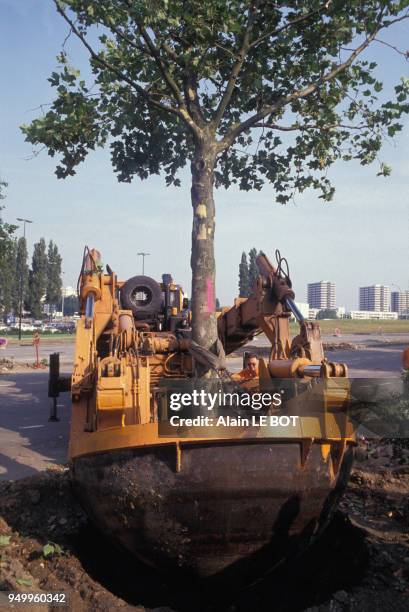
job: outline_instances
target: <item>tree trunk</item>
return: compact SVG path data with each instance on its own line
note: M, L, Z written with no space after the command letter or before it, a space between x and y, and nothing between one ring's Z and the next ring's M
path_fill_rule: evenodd
M191 197L193 210L192 245L191 259L192 277L192 322L193 340L203 347L211 349L217 339L217 328L215 312L215 269L214 246L215 216L215 207L213 197L215 156L214 148L208 141L197 145L191 165L192 179Z

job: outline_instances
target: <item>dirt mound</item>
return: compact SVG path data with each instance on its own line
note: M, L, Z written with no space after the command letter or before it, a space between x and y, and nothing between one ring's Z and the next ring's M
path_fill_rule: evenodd
M1 559L0 590L7 591L66 593L69 603L69 608L78 612L87 610L138 609L117 598L90 577L84 570L78 557L75 553L74 541L87 525L87 518L72 495L68 471L59 473L51 472L13 482L0 482L0 547ZM44 605L39 609L47 609Z
M159 573L142 565L127 553L117 549L91 525L72 494L68 471L51 472L13 482L0 481L0 611L6 591L65 592L69 600L69 609L77 611L133 610L225 612L267 612L273 609L277 612L308 610L312 612L340 612L345 610L378 612L407 610L409 588L409 465L399 463L402 453L379 452L377 457L369 450L361 454L338 513L321 539L308 551L288 565L278 569L274 575L261 577L258 583L244 590L239 585L216 597L207 588L192 581ZM41 605L38 610L52 609Z
M356 350L361 349L361 350L365 348L365 346L361 345L359 346L356 344L348 342L324 342L323 345L324 350L328 351L343 350Z
M1 360L0 358L0 373L3 373L8 372L16 368L16 363L12 360L6 358L2 358Z
M0 361L0 375L14 371L12 372L24 371L28 369L45 369L49 366L47 360L42 360L38 365L34 362L30 362L24 363L17 362L13 359L2 358Z

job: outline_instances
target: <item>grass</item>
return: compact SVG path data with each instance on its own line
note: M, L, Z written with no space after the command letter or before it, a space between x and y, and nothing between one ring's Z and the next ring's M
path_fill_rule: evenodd
M363 320L341 319L335 320L320 320L316 322L320 325L322 334L334 334L334 330L338 328L342 334L369 334L380 335L382 330L382 334L399 333L409 333L409 320ZM296 333L298 325L292 322L291 327L292 333Z
M42 333L40 336L40 347L42 341L47 341L47 343L54 343L65 342L63 343L75 342L75 333L71 334L62 334L64 333L51 334ZM25 345L32 345L33 333L27 333L22 335L21 341L17 336L13 335L9 335L3 336L8 339L8 345L16 345L20 344Z
M337 327L341 331L341 336L347 334L372 334L377 336L381 336L381 329L383 334L397 333L405 333L409 334L409 320L394 320L390 321L340 319L340 320L318 320L322 334L329 335L334 335L334 331ZM64 333L57 333L53 334L41 333L40 335L41 341L47 341L47 343L64 343L75 342L75 333L68 334ZM7 334L9 345L24 344L31 344L33 336L33 332L23 332L21 342L16 335ZM297 323L290 323L291 335L297 335L299 327ZM0 331L0 336L3 335Z

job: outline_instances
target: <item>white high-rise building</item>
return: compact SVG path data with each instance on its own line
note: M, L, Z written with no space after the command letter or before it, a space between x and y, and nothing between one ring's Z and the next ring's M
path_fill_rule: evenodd
M407 290L403 292L391 292L391 311L399 314L397 315L409 314L409 291Z
M77 294L77 290L70 286L69 286L61 288L64 295L64 297L69 297L78 295Z
M319 282L311 283L307 285L308 297L308 301L310 308L315 309L315 308L322 309L335 309L336 302L335 295L335 283L328 281L321 281Z
M359 308L361 311L388 312L390 311L390 287L378 284L359 288Z

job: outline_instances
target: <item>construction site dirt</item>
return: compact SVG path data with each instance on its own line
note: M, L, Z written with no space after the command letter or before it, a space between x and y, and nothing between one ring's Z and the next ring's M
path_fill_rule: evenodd
M58 401L59 423L48 422L47 372L25 366L26 355L18 359L18 347L13 347L14 361L20 364L6 369L0 376L0 610L11 609L7 597L8 592L43 593L66 593L69 610L148 610L182 612L196 610L204 612L310 611L319 612L407 610L409 591L409 440L361 440L352 476L338 511L322 537L306 552L245 588L233 583L220 588L149 569L115 546L94 528L72 494L69 470L65 464L70 408L68 395L62 394ZM343 353L341 360L348 364L351 376L400 376L402 345L387 339L380 343L347 338L348 346L336 346L332 349ZM63 370L70 370L70 345L63 344ZM240 368L242 357L239 352L230 361L232 370ZM31 609L46 610L54 607L39 604ZM255 346L261 353L263 345L256 340Z
M233 612L311 610L323 612L349 610L394 611L407 610L409 586L409 450L402 441L360 445L359 458L340 508L322 538L306 553L245 589L236 584L222 590L202 586L175 576L160 574L141 565L132 557L116 548L94 529L72 495L68 470L61 468L13 482L3 480L0 484L0 543L1 549L0 610L9 609L6 598L7 592L65 593L71 610L130 610L183 611L200 610L208 612L226 611Z

